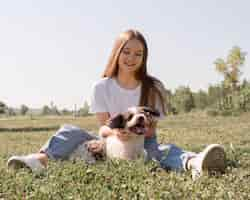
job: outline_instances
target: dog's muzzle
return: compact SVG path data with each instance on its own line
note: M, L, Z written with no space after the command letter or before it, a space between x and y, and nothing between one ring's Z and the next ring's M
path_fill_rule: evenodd
M137 114L139 115L136 115L132 118L130 122L128 122L128 127L130 131L138 135L142 135L147 131L146 124L147 119L146 119L145 115L141 114Z

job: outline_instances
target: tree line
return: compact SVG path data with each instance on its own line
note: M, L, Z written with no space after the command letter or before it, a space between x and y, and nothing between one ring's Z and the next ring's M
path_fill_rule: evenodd
M226 59L218 58L214 61L215 70L223 76L223 80L221 83L214 85L210 85L207 91L201 90L197 92L192 92L189 87L181 86L176 89L174 93L169 90L166 91L167 101L167 105L169 112L173 114L177 114L183 112L189 112L194 109L199 110L206 110L207 114L212 115L238 115L244 112L250 112L250 82L245 79L241 82L240 78L242 74L242 68L244 65L246 58L246 52L243 52L239 47L235 46L229 51Z
M32 115L39 115L43 116L52 115L59 115L57 116L64 115L72 115L76 117L79 116L86 116L90 115L89 110L89 105L87 101L86 100L83 104L83 106L78 109L76 107L72 110L67 109L65 108L60 110L60 109L56 108L58 107L52 102L51 101L50 105L45 105L40 109L37 110L39 111L35 111L30 108L26 105L21 105L20 108L16 108L8 107L7 104L1 101L0 102L0 115L7 116L12 116L23 115L21 116L30 115L32 118Z
M193 110L205 110L208 115L238 115L244 112L250 112L250 82L247 80L240 81L240 77L242 76L242 68L245 62L247 53L241 50L241 48L234 46L229 52L226 59L218 58L214 61L215 70L223 76L223 81L215 85L210 85L207 91L201 89L197 92L192 92L188 86L180 86L173 92L170 90L166 90L166 102L169 114L176 114L189 112ZM46 105L43 106L40 113L42 115L65 115L84 116L89 115L89 106L86 100L81 108L72 110L65 109L59 110L55 104L51 101L50 106ZM20 115L25 115L30 112L27 105L21 105L20 109L16 110L14 108L8 107L5 103L0 101L0 115L6 115L11 116L19 114Z

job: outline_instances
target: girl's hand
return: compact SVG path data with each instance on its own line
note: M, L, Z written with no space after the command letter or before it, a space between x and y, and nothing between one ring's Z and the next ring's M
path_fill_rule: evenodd
M149 138L150 137L154 136L155 132L155 128L150 127L149 129L148 127L146 134L145 132L145 137Z
M154 136L156 132L156 129L157 123L155 122L153 123L147 128L147 132L145 133L145 137L149 137L147 138Z
M100 127L99 132L98 134L100 134L98 135L104 138L108 136L113 134L113 132L111 128L105 125L104 125Z

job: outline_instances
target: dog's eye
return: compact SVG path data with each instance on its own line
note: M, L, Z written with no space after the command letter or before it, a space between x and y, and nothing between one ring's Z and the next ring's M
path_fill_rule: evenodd
M150 112L146 111L148 112L144 112L144 113L146 116L150 116L151 115Z
M127 119L130 120L132 119L133 115L134 114L129 114Z

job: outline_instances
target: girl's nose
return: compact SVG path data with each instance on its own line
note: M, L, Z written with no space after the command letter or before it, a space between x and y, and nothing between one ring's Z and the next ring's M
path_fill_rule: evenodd
M133 61L135 58L135 56L131 54L131 56L130 54L127 58L129 61Z

